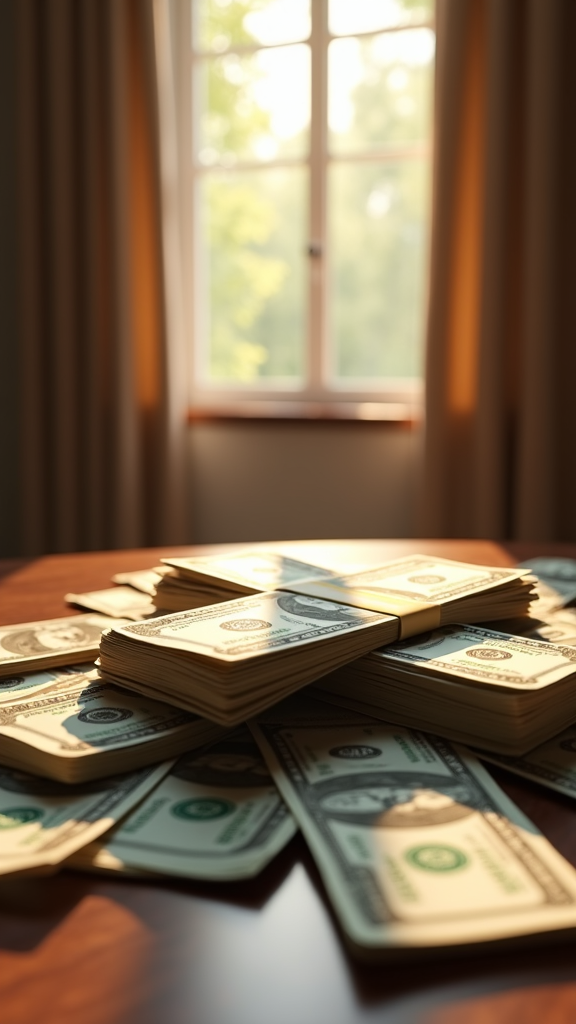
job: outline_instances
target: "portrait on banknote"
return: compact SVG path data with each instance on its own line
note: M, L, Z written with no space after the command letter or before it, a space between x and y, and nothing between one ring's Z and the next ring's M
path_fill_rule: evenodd
M367 611L309 596L285 593L277 598L277 604L279 608L288 613L308 619L315 619L323 621L346 622L361 621L368 618L373 618L373 614Z
M484 807L484 797L465 781L444 776L410 773L395 774L378 771L333 778L314 785L313 794L324 815L333 820L370 827L401 828L433 826L464 818Z
M256 746L248 739L236 739L232 737L211 747L204 752L193 751L182 756L172 770L172 775L187 781L210 786L224 786L229 785L240 788L261 787L270 783L269 772Z
M94 646L98 643L101 633L101 627L95 624L82 621L76 624L66 620L60 624L57 621L17 630L5 634L0 641L0 647L11 654L22 657L47 654L61 650L67 650L73 647Z

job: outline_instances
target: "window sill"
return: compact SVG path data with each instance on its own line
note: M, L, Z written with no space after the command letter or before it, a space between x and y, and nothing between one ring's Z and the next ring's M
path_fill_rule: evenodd
M333 403L254 401L243 401L238 403L231 402L224 405L198 406L188 409L187 419L189 423L224 421L238 421L313 422L392 423L397 425L414 426L422 421L422 409L420 401L404 402L359 402Z

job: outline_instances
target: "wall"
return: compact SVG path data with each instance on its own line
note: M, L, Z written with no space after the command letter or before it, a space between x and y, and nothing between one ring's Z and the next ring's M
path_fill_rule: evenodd
M194 423L190 428L192 533L196 543L317 538L411 537L415 535L417 488L420 467L421 431L404 425L375 423L323 422L214 421Z

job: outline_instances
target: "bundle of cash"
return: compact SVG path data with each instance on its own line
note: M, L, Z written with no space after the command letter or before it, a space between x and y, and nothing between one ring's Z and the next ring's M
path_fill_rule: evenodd
M420 617L420 623L409 632L459 620L479 621L525 615L531 600L536 597L534 578L527 569L507 569L474 565L429 556L417 555L392 561L378 568L346 576L306 563L302 563L273 552L242 552L234 556L216 556L212 558L172 558L164 560L171 570L157 584L155 602L159 610L176 611L232 599L239 596L285 590L321 600L335 601L362 608L396 615L404 619L411 615Z
M161 765L74 787L0 767L0 874L14 874L53 868L60 864L76 851L106 832L144 798L171 768L172 761Z
M222 735L223 730L207 720L167 705L101 683L96 670L65 675L47 687L41 679L48 673L34 673L10 689L12 700L8 702L4 693L0 702L0 764L69 783L81 782L155 763L199 746Z
M243 727L219 741L181 757L151 794L126 818L108 834L78 851L69 861L67 866L88 870L137 875L162 874L226 881L251 877L263 869L295 834L297 827L268 772L265 762L248 729Z
M183 610L208 605L242 596L275 591L306 580L328 578L336 574L317 566L290 558L276 552L258 551L243 551L235 554L220 555L205 557L178 557L162 559L165 568L156 585L154 600L157 608L166 612Z
M573 935L576 927L576 872L511 802L470 752L438 738L334 708L327 713L326 706L300 694L264 713L251 727L272 775L307 840L350 948L364 958L393 958L479 949L483 943L522 944L545 933L548 940Z
M283 590L262 593L107 631L101 643L100 668L103 679L167 701L226 725L234 725L325 674L376 647L452 620L464 610L471 617L525 612L532 596L532 578L523 570L488 568L414 555L363 574L309 583L293 583Z
M82 659L88 660L90 656L95 657L98 652L102 630L114 623L114 619L107 616L87 614L11 625L0 628L0 678L14 675L15 671L28 671L72 664Z
M396 615L399 619L399 639L443 625L456 622L474 622L526 616L536 595L536 580L527 569L510 569L469 564L430 556L414 555L387 563L380 567L356 574L293 584L285 588L309 597L340 602L353 606Z
M104 680L160 700L164 700L223 725L235 725L321 675L396 637L398 620L390 616L282 592L273 592L177 613L107 631L103 634L100 652L99 670Z
M567 723L576 721L576 649L474 626L455 625L441 628L415 638L370 653L356 662L317 681L313 692L323 699L391 721L436 732L445 737L504 754L521 754L554 735Z

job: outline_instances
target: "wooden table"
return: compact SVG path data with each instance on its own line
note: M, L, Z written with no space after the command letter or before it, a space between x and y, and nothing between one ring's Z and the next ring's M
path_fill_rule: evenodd
M55 877L0 881L0 1024L324 1024L461 1024L565 1024L576 1020L576 945L556 947L543 941L540 948L519 954L490 954L409 967L359 966L345 951L319 876L300 836L257 878L249 883L141 882L63 872ZM0 562L0 624L67 614L62 594L106 587L113 572L154 566L162 552L152 550L56 556ZM481 563L507 564L536 553L576 555L576 548L451 541L332 541L278 544L273 547L328 566L336 558L349 569L420 551ZM576 804L560 796L490 767L499 784L576 867Z

